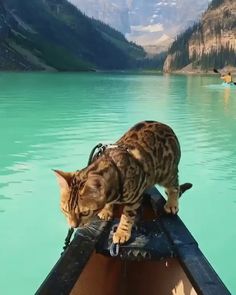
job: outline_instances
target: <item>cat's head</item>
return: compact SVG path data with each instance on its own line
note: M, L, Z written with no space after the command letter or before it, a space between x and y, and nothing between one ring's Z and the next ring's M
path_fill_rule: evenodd
M86 223L104 207L106 202L106 198L105 193L106 185L104 179L99 175L93 174L85 179L81 178L80 172L66 172L55 170L54 171L58 179L61 195L60 204L61 210L67 218L68 223L70 227L75 228L81 225Z

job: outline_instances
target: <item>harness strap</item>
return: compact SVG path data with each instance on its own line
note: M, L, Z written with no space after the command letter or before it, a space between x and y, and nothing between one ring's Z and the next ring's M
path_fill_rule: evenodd
M104 145L100 143L93 149L93 154L91 153L90 157L91 161L90 163L92 162L94 153L97 148L98 150L98 151L94 156L94 157L98 158L103 155L105 155L106 158L109 159L112 164L116 170L118 175L119 187L119 199L122 199L123 195L123 185L122 176L120 171L116 164L110 155L106 154L106 151L110 149L120 149L126 152L135 162L143 171L144 169L144 168L141 162L133 156L133 155L126 146L122 145L114 144L106 144ZM143 180L144 182L145 178L143 175Z
M106 155L105 153L105 156L112 164L116 171L118 176L119 188L119 199L121 200L123 196L123 185L122 176L120 171L116 164L110 155Z

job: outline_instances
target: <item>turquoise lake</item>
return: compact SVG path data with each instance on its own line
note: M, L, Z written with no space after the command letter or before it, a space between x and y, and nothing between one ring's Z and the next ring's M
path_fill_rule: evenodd
M99 142L112 143L134 124L144 119L161 121L171 126L178 135L182 150L182 156L180 166L180 182L193 182L193 188L184 195L180 202L180 210L179 214L199 244L200 248L231 292L236 295L236 228L235 224L236 214L236 87L226 88L222 86L218 76L146 75L136 74L76 73L0 73L0 240L0 294L9 295L30 295L34 293L59 258L67 231L67 224L59 209L59 191L56 179L51 169L59 169L67 171L73 171L86 165L91 149Z

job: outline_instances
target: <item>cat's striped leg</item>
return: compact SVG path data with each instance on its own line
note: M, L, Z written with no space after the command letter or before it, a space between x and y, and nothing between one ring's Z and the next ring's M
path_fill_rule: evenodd
M168 213L176 214L179 210L179 206L178 202L180 190L178 180L178 176L176 176L175 180L169 185L165 185L165 191L167 195L167 201L164 207L165 211Z
M126 242L130 239L131 235L132 228L135 221L135 218L137 214L137 209L139 208L140 204L134 204L136 205L129 206L125 206L123 210L123 215L122 213L121 218L118 227L116 231L113 235L113 243L118 244L116 243L122 244Z
M112 219L113 217L113 204L107 203L109 204L106 204L102 210L98 213L98 217L102 220L108 221Z
M126 214L122 214L121 217L119 225L116 231L113 235L113 243L116 244L120 244L124 243L129 240L131 236L131 232L134 221L134 219L129 218L129 216L124 215Z

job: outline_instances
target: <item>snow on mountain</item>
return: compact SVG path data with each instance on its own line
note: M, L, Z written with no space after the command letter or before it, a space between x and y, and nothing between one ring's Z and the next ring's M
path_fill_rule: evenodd
M73 0L68 0L78 7L83 12L91 17L99 19L115 28L125 34L128 39L146 47L146 48L155 46L160 51L167 48L178 33L182 31L199 19L202 13L207 7L210 0L156 0Z

